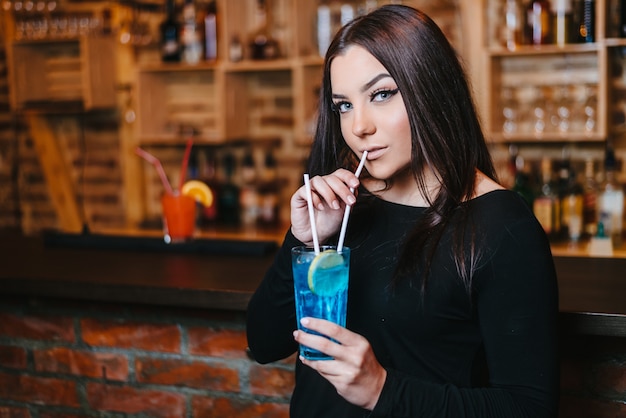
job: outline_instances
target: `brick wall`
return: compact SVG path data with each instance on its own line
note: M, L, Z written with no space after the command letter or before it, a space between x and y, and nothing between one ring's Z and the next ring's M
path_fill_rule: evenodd
M0 297L0 418L212 418L288 417L288 403L293 384L293 358L272 365L260 366L247 357L243 313L179 309ZM626 339L572 335L561 338L561 410L559 418L611 418L626 417Z
M144 418L148 417L169 418L222 417L235 418L258 417L287 417L289 396L293 385L293 359L268 366L260 366L247 357L243 313L236 313L143 307L124 305L92 304L63 301L0 299L0 417L59 418L115 417Z

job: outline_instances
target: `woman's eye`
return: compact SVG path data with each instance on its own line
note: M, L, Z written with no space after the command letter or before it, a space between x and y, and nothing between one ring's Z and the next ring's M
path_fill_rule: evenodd
M345 113L351 109L352 107L351 103L347 102L338 102L334 104L334 108L340 113Z
M380 90L372 93L371 96L371 101L381 102L384 101L388 100L396 94L397 94L399 90L397 87L396 89L390 90Z

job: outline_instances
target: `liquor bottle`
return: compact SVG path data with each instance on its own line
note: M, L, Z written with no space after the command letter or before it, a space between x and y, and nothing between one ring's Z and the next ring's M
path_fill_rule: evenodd
M550 16L551 12L550 2L547 0L531 0L528 5L526 11L526 38L529 44L536 45L548 44L551 40Z
M261 177L262 181L259 191L260 199L260 204L259 223L262 225L275 225L279 219L279 185L277 180L276 161L271 150L268 150L265 155L265 159Z
M317 9L316 25L318 53L322 57L324 57L332 39L333 34L332 29L332 22L331 9L326 0L322 0Z
M271 16L269 12L268 1L270 0L257 0L256 19L256 28L252 35L250 43L251 58L255 60L275 59L279 57L279 47L277 41L272 37L270 32L271 22Z
M215 222L218 216L218 212L217 208L220 191L219 190L219 183L217 179L217 162L214 151L210 150L201 150L198 154L198 176L209 188L213 195L213 199L210 205L204 206L202 210L202 223L210 224Z
M230 62L240 62L243 58L243 47L240 38L238 34L233 35L229 44L229 52L228 50L229 57Z
M594 161L589 157L585 162L584 180L583 187L583 236L586 238L590 238L596 235L598 219L597 212L597 206L598 186L595 178Z
M515 159L516 171L514 184L512 190L518 193L526 202L531 209L533 206L534 194L531 185L531 180L529 175L526 170L524 159L521 155L517 155Z
M573 17L572 0L553 0L552 18L553 18L552 30L553 34L553 43L562 46L573 41L572 36L574 32L573 29Z
M204 59L210 61L216 60L218 55L217 40L217 12L216 1L212 0L207 6L202 20L204 29L203 33L204 43Z
M622 238L624 204L624 193L623 188L616 178L616 163L614 151L611 149L607 149L604 162L605 178L600 190L598 198L598 212L599 220L604 226L605 232L607 236L611 237L614 247L621 246Z
M239 197L240 191L239 187L235 184L233 179L236 166L235 156L231 153L227 153L223 158L222 163L224 168L225 182L221 185L218 200L218 219L220 223L229 224L240 224L240 212Z
M247 151L242 160L241 172L242 184L239 196L241 212L241 220L244 225L252 225L256 223L259 215L259 198L256 169L254 159L251 151Z
M533 212L545 231L549 238L553 240L557 239L560 231L560 210L559 199L552 181L552 163L547 157L541 160L541 186L533 202Z
M519 0L506 0L505 9L505 19L503 27L502 42L505 47L510 50L513 50L523 43L522 40L522 28L523 24L522 13L522 9Z
M619 19L618 36L624 38L626 37L626 0L621 0L619 4Z
M561 194L561 217L562 235L563 239L573 242L577 242L581 239L583 231L583 187L577 180L575 171L567 163L561 171L561 175L566 183L564 189Z
M166 19L160 24L161 42L161 57L163 62L179 62L181 57L180 32L180 26L176 19L175 8L175 0L167 0L166 5Z
M578 40L580 42L587 43L591 43L595 41L595 10L596 4L595 0L583 0L581 4L580 23L579 21Z
M200 35L198 31L196 17L196 8L193 0L185 0L183 8L183 22L181 35L182 55L182 61L188 64L196 64L201 60L202 54L202 45Z

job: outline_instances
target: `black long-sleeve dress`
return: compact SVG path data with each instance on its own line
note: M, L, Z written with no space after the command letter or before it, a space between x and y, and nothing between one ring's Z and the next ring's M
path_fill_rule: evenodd
M474 234L476 244L471 291L466 290L453 259L452 225L443 235L432 263L425 293L421 293L421 276L391 284L403 238L426 209L396 204L373 198L353 209L345 242L352 250L348 305L347 328L363 336L369 341L378 360L389 373L374 411L367 411L346 402L325 379L298 361L296 367L296 383L291 402L291 417L481 417L556 417L558 405L558 381L557 334L558 290L552 257L546 236L530 210L516 193L498 189L465 203L470 214L466 235ZM296 327L290 248L302 244L288 232L283 245L249 304L247 328L249 347L260 364L288 357L298 349L291 333Z

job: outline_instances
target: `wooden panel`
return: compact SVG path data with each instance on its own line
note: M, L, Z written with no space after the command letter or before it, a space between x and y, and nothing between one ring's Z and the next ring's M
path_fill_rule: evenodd
M55 137L49 124L43 116L30 113L27 117L30 129L30 134L38 154L52 201L57 213L61 227L64 231L73 232L82 231L82 221L76 200L76 194L70 171L59 148Z
M116 53L115 48L116 46L114 37L96 37L90 36L81 38L81 56L84 67L82 73L83 86L85 109L108 108L113 108L116 104L116 65L115 61Z

